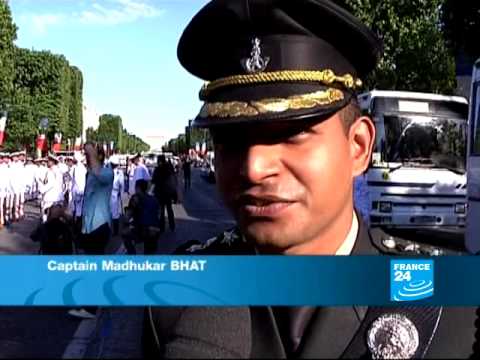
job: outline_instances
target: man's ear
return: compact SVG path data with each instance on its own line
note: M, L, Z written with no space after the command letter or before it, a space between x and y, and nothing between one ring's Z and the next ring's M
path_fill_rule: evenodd
M362 116L355 121L351 126L349 132L349 139L352 164L352 174L354 177L362 174L368 167L371 160L371 156L375 138L375 126L372 120L368 117Z

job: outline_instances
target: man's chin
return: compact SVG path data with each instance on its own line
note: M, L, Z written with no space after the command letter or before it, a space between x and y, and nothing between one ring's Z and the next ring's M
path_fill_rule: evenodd
M249 242L260 247L282 250L294 245L301 240L298 237L299 232L295 231L291 226L270 222L264 222L260 223L256 222L243 226L239 226L242 232Z

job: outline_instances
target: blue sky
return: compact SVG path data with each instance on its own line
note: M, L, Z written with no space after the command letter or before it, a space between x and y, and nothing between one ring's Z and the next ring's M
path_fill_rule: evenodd
M38 50L46 50L65 55L70 64L81 68L84 78L84 103L94 108L100 113L110 113L122 116L124 126L130 131L141 136L156 135L171 138L184 131L185 124L198 113L201 105L197 94L203 82L192 76L181 67L176 57L176 47L182 31L196 12L209 1L206 0L10 0L10 6L18 29L16 46Z

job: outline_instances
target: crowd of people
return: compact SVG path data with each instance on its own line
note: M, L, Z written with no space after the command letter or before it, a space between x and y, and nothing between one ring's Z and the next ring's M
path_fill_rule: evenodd
M112 155L107 160L102 147L87 142L83 152L75 152L73 156L57 156L53 154L35 160L27 156L26 152L0 153L0 229L6 227L25 218L25 201L33 201L32 211L39 209L39 224L31 234L32 240L40 244L40 253L52 255L67 255L81 252L90 255L104 255L112 236L121 236L126 252L131 255L137 254L136 244L144 243L144 254L156 254L159 235L166 231L167 216L169 231L175 231L175 222L173 204L179 201L179 182L177 174L182 172L186 190L191 187L190 172L190 158L184 157L175 164L164 156L159 156L155 169L147 167L142 156L138 154L122 163L120 155ZM94 317L97 308L72 309L69 314L82 318Z
M82 219L83 203L87 173L87 157L78 152L71 156L57 156L51 154L43 158L35 159L28 157L25 151L9 153L0 153L0 229L25 218L25 201L37 201L40 206L40 217L43 223L47 221L49 210L54 206L63 205L67 213L78 222ZM136 194L136 184L138 180L145 180L147 184L147 193L152 191L159 202L159 207L167 211L170 229L174 230L175 226L173 217L172 204L178 201L178 185L177 174L182 171L186 190L191 187L190 162L189 157L182 157L182 162L174 166L172 162L163 156L159 156L157 169L148 169L142 156L139 154L127 160L127 166L121 166L119 156L113 154L107 161L103 160L103 165L112 169L114 175L112 189L110 205L113 235L118 235L120 220L126 206L123 194L127 193L127 199ZM165 220L164 210L159 219Z
M25 201L40 200L40 215L44 223L47 218L48 209L54 205L61 203L70 209L71 213L81 216L81 196L83 191L86 168L81 158L65 157L56 158L53 154L47 157L34 160L24 152L0 153L0 228L8 226L12 223L20 221L25 217Z

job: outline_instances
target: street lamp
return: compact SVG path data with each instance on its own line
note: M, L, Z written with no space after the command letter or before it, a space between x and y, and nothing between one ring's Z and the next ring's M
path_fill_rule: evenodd
M39 124L40 129L44 131L45 132L48 127L49 123L49 119L46 117L44 117L40 119L40 123Z

